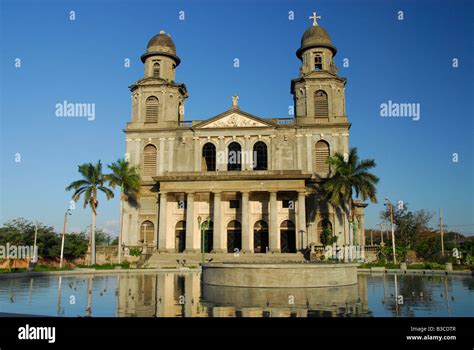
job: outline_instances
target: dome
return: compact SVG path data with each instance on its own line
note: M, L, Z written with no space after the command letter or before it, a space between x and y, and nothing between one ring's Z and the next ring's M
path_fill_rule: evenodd
M164 55L173 58L176 62L177 66L179 64L180 60L176 53L176 48L174 43L169 34L168 34L163 31L158 32L160 33L151 38L148 43L146 53L141 56L142 62L145 62L146 58L156 55Z
M308 49L316 47L324 47L328 48L332 51L334 56L338 50L332 45L331 39L327 31L322 27L318 25L313 25L305 31L302 37L301 42L301 47L297 51L297 55L300 59L303 52Z

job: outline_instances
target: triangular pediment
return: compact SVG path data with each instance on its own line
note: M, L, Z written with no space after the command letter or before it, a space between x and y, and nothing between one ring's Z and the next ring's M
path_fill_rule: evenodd
M267 127L275 125L270 121L257 117L245 112L241 111L238 109L232 109L214 117L204 121L194 126L194 128L200 128L204 129L211 128L228 128L251 127Z

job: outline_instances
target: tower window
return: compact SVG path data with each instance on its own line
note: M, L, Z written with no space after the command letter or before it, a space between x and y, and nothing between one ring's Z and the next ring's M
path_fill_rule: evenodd
M143 175L148 176L153 176L156 174L157 158L157 150L155 146L150 144L146 146L145 147L143 153Z
M322 177L328 177L330 169L328 162L328 158L330 154L329 144L322 140L321 140L316 143L315 148L315 160L314 169L317 174Z
M321 53L317 53L314 58L315 65L314 66L316 71L322 70L322 57Z
M314 111L315 111L314 115L317 117L327 117L328 115L328 97L326 93L322 90L319 90L315 92L314 97Z
M159 63L155 63L153 66L153 78L160 78L160 65Z
M146 101L146 111L145 122L148 123L157 123L158 119L158 114L159 102L157 98L153 96L150 96Z
M229 200L229 207L232 209L238 209L240 206L240 201L238 200Z

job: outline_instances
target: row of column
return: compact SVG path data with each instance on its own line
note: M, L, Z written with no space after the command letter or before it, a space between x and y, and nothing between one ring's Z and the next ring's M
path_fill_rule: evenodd
M227 237L222 226L222 200L220 191L213 191L213 216L210 218L213 222L213 252L218 253L223 253L227 252ZM160 192L158 234L159 238L158 247L160 251L175 251L175 245L174 230L169 229L167 221L167 192ZM194 193L191 192L187 194L186 217L186 252L199 252L201 248L201 240L199 227L194 226L197 222L197 218L194 212ZM249 199L250 191L240 191L242 200L241 211L242 252L246 253L253 252L254 248L254 238L253 231L250 227L250 214ZM276 253L281 251L278 214L277 191L269 191L269 218L268 222L269 230L269 250ZM298 191L298 205L295 236L297 249L301 249L307 245L307 237L305 199L305 193L302 191Z

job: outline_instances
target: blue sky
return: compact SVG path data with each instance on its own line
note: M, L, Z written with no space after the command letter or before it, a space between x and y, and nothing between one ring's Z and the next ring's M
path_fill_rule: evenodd
M473 78L473 1L342 1L133 1L89 0L73 1L46 1L1 0L1 155L0 222L21 216L53 225L59 230L71 195L63 189L78 177L77 164L99 160L109 163L123 156L125 146L123 129L130 118L131 103L128 86L144 75L140 58L149 39L162 29L171 34L182 62L177 71L177 81L186 83L190 96L186 103L186 119L205 119L225 111L231 103L231 96L236 93L240 96L239 104L243 110L262 117L286 117L291 103L290 80L298 76L300 63L295 54L303 32L312 24L308 17L315 10L323 17L319 22L329 32L338 51L335 60L341 76L347 77L346 93L347 113L352 124L350 144L358 148L361 158L375 158L378 165L375 172L381 179L378 188L379 203L368 205L365 225L372 228L378 221L384 197L409 203L410 210L425 209L436 213L441 206L445 223L465 233L474 233ZM420 103L421 120L380 117L380 103L389 102ZM82 118L56 118L55 105L64 101L96 104L96 118L92 121ZM110 202L100 197L98 226L115 233L119 217L119 196ZM70 230L84 229L90 222L90 209L84 210L79 205L70 219ZM240 68L233 68L233 58L240 58ZM397 20L397 11L404 11L404 21ZM459 68L452 68L452 58L459 59ZM76 21L69 21L70 10L76 12ZM185 11L185 21L178 20L179 11ZM125 58L131 59L131 68L124 68ZM21 68L15 68L15 58L21 58ZM460 155L457 164L452 161L453 153ZM294 11L294 20L288 20L288 11ZM15 153L20 153L22 162L15 162ZM342 67L344 58L349 59L349 67Z

